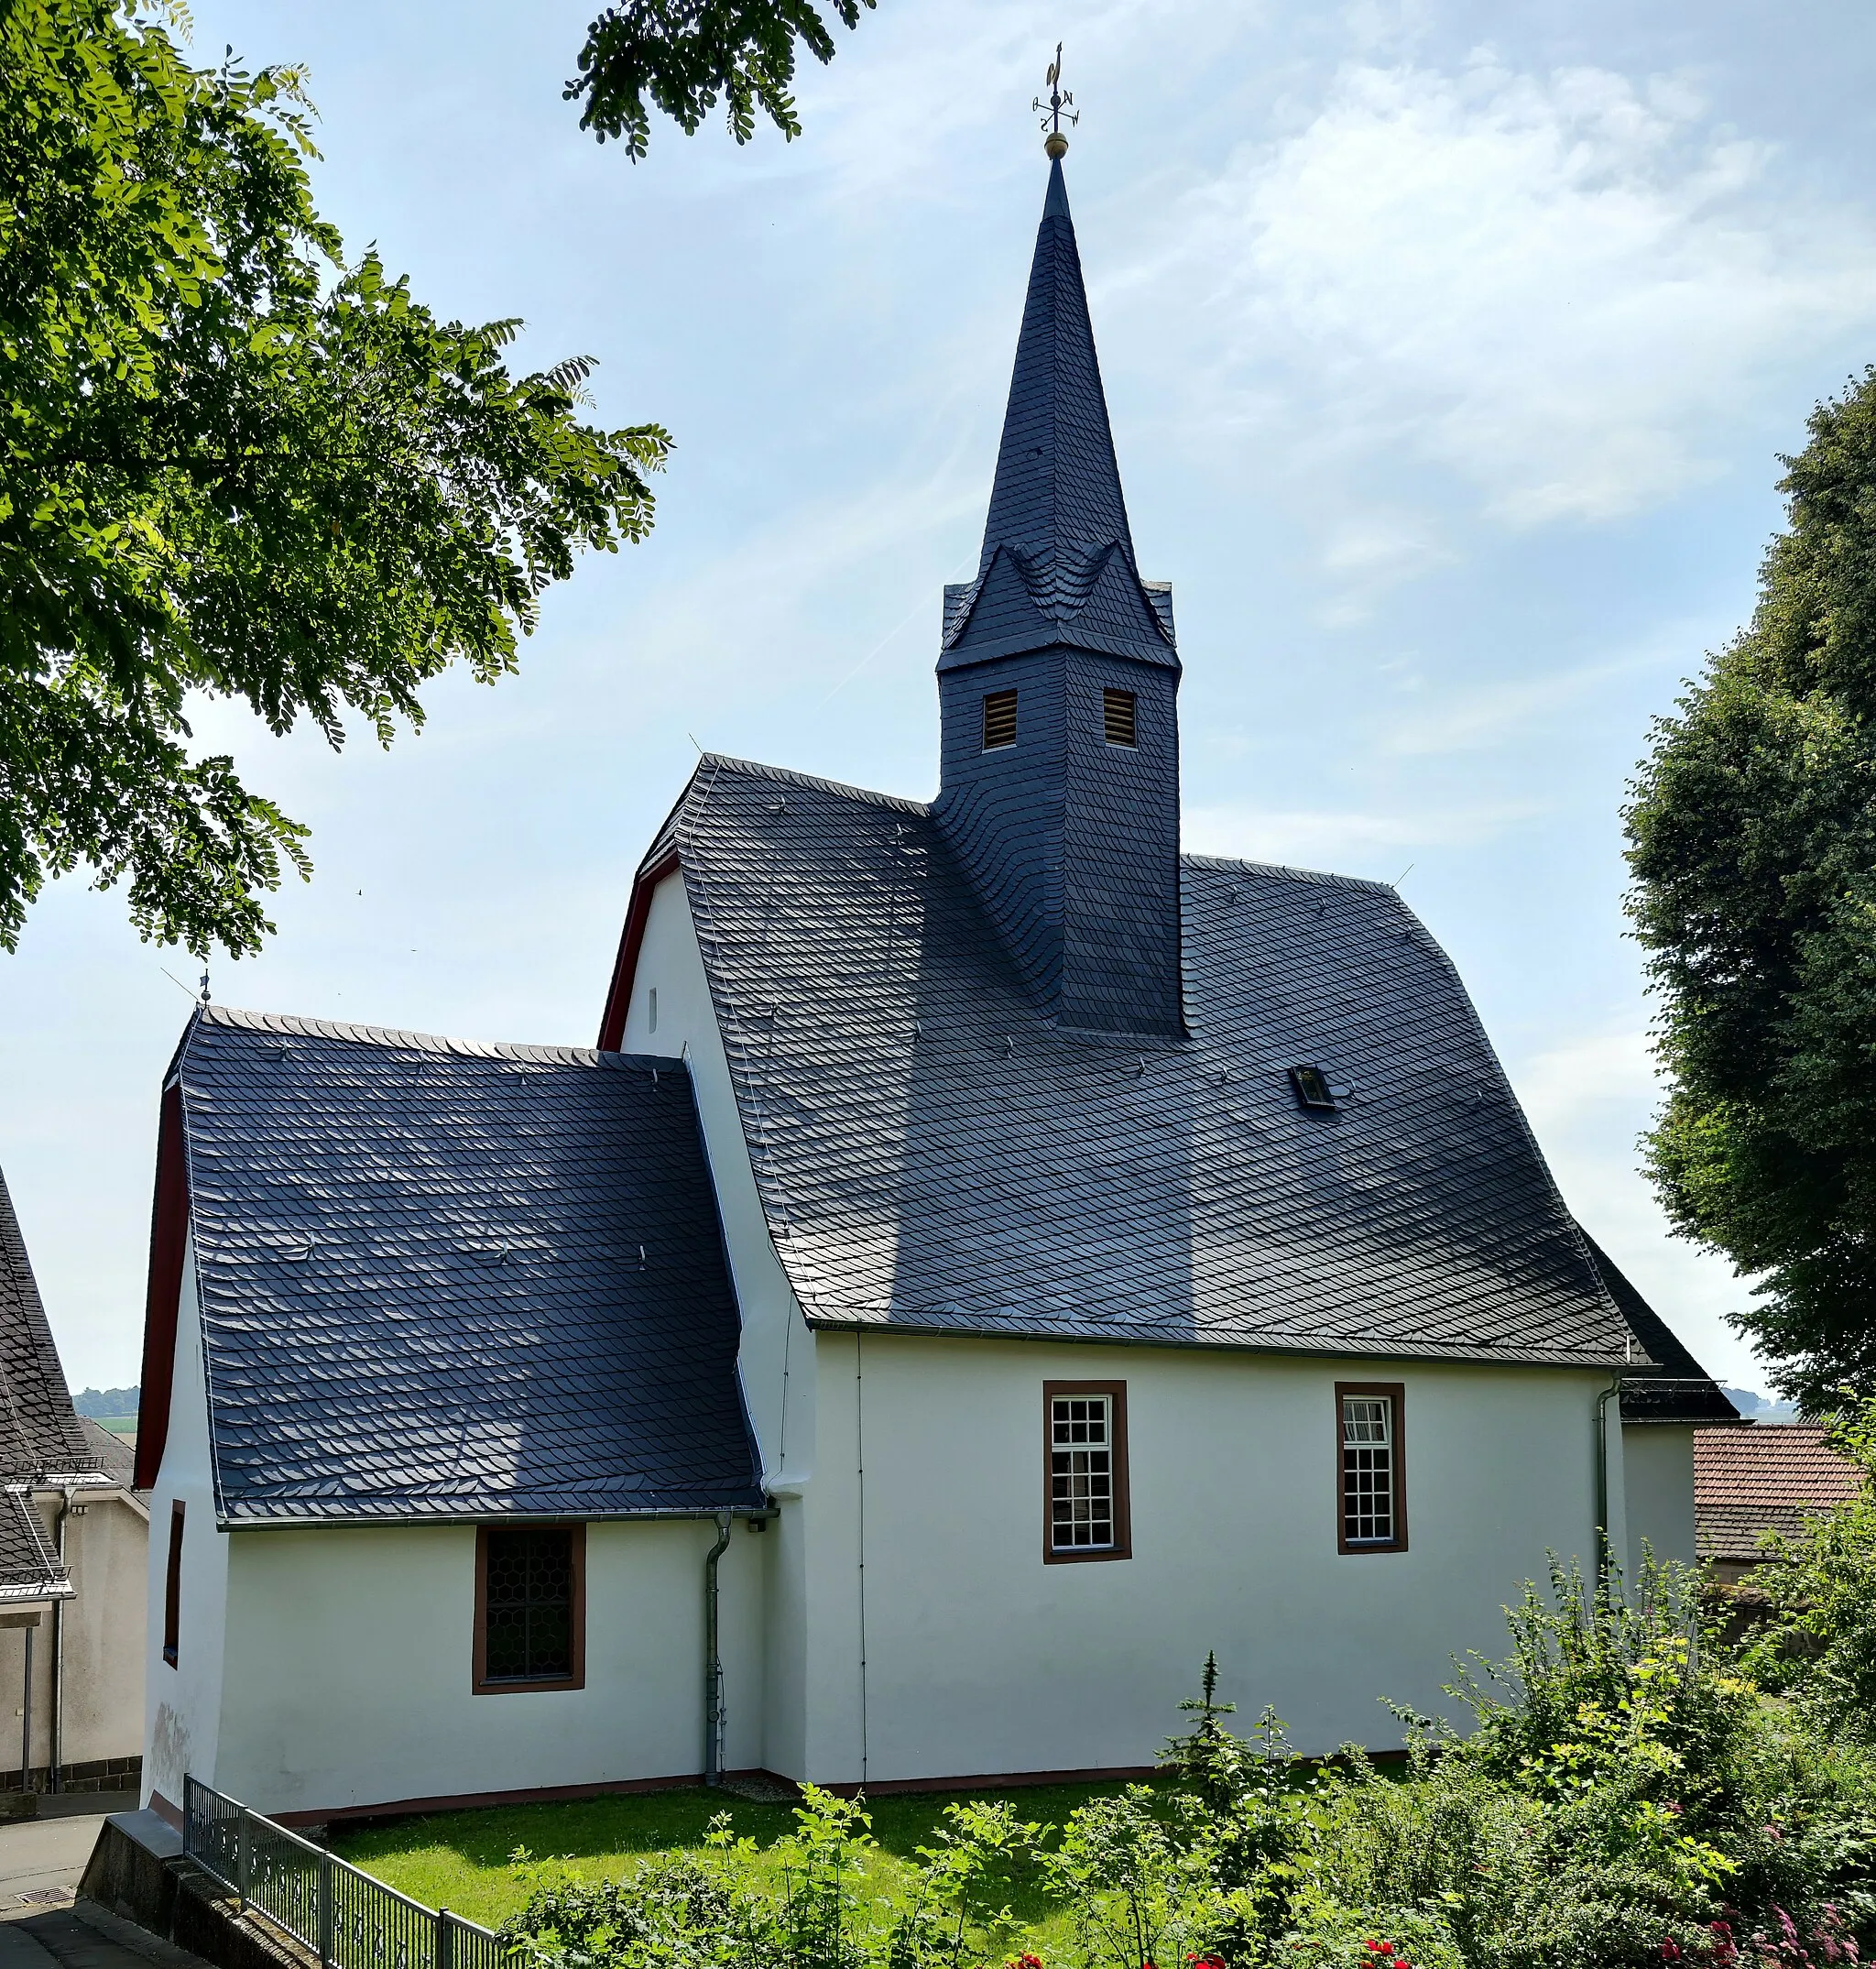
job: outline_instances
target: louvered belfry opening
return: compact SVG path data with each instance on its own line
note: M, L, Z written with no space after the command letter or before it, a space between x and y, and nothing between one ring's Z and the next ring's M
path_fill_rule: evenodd
M947 588L939 678L942 724L941 788L933 814L1042 1015L1063 1028L1171 1038L1185 1035L1181 964L1177 695L1180 673L1168 587L1143 580L1136 563L1060 161L1053 162L1035 249L976 579Z
M1103 691L1104 739L1108 745L1137 749L1137 697L1135 693L1110 688Z

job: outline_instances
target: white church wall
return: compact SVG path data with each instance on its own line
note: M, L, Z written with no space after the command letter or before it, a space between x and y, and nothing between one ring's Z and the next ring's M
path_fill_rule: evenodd
M306 1527L240 1530L232 1535L228 1610L230 1672L224 1707L218 1784L258 1810L294 1813L701 1774L704 1763L704 1559L716 1534L708 1520L589 1523L586 1533L584 1687L577 1690L473 1693L475 1528L467 1526ZM725 1764L735 1769L759 1761L760 1621L767 1538L737 1526L720 1563L721 1629L729 1724Z
M180 1283L169 1426L159 1471L150 1497L146 1599L144 1800L154 1791L173 1806L181 1806L184 1772L215 1784L220 1742L228 1561L227 1536L217 1529L208 1430L201 1315L191 1241L185 1256ZM173 1504L180 1500L184 1508L177 1660L173 1666L163 1659L166 1580Z
M1689 1565L1696 1562L1694 1482L1694 1431L1691 1426L1666 1424L1631 1424L1621 1429L1627 1515L1626 1564L1631 1581L1639 1577L1644 1539L1657 1560L1674 1559Z
M809 1563L814 1546L812 1477L814 1458L816 1369L813 1342L769 1235L694 927L685 880L680 871L665 878L654 892L641 944L623 1044L626 1052L688 1056L742 1321L738 1374L763 1459L767 1488L782 1501L780 1519L771 1526L764 1668L762 1767L796 1775L807 1767Z
M688 1057L741 1316L739 1366L746 1400L771 1482L785 1480L813 1439L813 1369L795 1374L796 1356L807 1359L807 1330L787 1277L773 1249L750 1164L740 1116L697 940L683 876L680 871L665 878L654 892L638 958L623 1044L624 1052Z
M865 1480L844 1523L824 1508L808 1572L813 1613L808 1776L834 1781L1139 1767L1151 1762L1211 1648L1243 1722L1274 1703L1301 1751L1321 1753L1349 1738L1380 1748L1401 1738L1380 1697L1434 1710L1457 1651L1505 1652L1504 1604L1546 1568L1546 1549L1594 1562L1597 1375L1548 1372L875 1335L854 1336L821 1334L823 1472L864 1453ZM1127 1384L1133 1556L1128 1559L1043 1564L1043 1380L1122 1380ZM1404 1552L1337 1553L1337 1379L1403 1383L1408 1544ZM865 1770L858 1641L864 1508Z

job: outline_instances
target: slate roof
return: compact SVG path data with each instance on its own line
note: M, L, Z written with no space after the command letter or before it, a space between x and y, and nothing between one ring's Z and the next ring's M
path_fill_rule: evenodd
M0 1487L0 1610L10 1602L73 1597L68 1571L60 1566L32 1505L29 1485L10 1484Z
M679 851L763 1205L781 1259L809 1319L820 1325L1598 1367L1646 1364L1562 1202L1451 964L1393 891L1382 884L1195 856L1182 861L1189 1043L1103 1043L1058 1032L1037 1013L923 805L712 754L701 765L645 864ZM1349 1092L1336 1112L1303 1112L1286 1076L1295 1064L1319 1064Z
M127 1490L133 1485L134 1452L128 1440L106 1429L93 1417L80 1416L80 1424L88 1446L89 1466Z
M1054 160L1040 223L976 579L946 587L941 672L1033 649L1060 644L1178 669L1169 586L1142 581L1136 564L1061 162Z
M1677 1336L1609 1257L1586 1231L1584 1238L1604 1283L1631 1331L1660 1367L1661 1375L1625 1384L1620 1398L1620 1413L1623 1423L1729 1423L1739 1421L1739 1411Z
M90 1470L89 1451L79 1426L35 1280L21 1230L4 1179L0 1176L0 1478Z
M1702 1428L1695 1434L1695 1479L1697 1551L1701 1559L1756 1563L1766 1556L1757 1548L1760 1536L1772 1530L1790 1538L1802 1531L1805 1517L1856 1494L1862 1482L1857 1468L1830 1447L1822 1424L1768 1424L1729 1428Z
M192 1232L202 1296L218 1512L224 1521L630 1515L760 1505L758 1471L735 1373L738 1327L687 1069L678 1061L571 1049L477 1045L420 1034L209 1008L193 1019L178 1055Z

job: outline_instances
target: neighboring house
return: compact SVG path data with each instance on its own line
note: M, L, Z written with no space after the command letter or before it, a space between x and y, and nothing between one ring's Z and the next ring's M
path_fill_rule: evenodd
M131 1490L131 1460L125 1445L73 1410L9 1195L0 1178L0 1697L17 1731L0 1739L0 1789L91 1791L133 1787L138 1782L143 1733L144 1605L148 1510Z
M1830 1447L1824 1425L1792 1423L1698 1430L1696 1437L1696 1498L1699 1554L1718 1583L1731 1586L1746 1580L1766 1559L1759 1542L1768 1531L1795 1538L1808 1515L1829 1508L1858 1493L1861 1480L1858 1468Z
M1180 853L1176 653L1170 596L1136 568L1060 168L1052 169L977 579L946 593L940 663L941 792L929 805L710 755L639 866L596 1050L489 1045L208 1006L191 1021L164 1089L137 1463L153 1498L147 1786L172 1810L188 1772L266 1810L303 1817L656 1783L736 1768L878 1789L1143 1770L1215 1648L1231 1696L1279 1708L1303 1750L1399 1740L1381 1697L1434 1707L1456 1650L1503 1648L1503 1605L1551 1554L1626 1559L1639 1537L1692 1559L1690 1420L1731 1410L1568 1215L1451 963L1390 886Z

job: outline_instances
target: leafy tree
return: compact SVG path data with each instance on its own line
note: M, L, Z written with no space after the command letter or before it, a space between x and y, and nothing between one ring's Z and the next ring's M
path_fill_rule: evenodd
M604 140L618 138L635 161L646 154L649 135L649 104L671 116L686 134L693 134L722 95L726 99L728 126L739 146L752 140L758 109L790 141L802 133L791 91L799 40L823 65L834 57L833 18L851 30L878 0L827 0L827 18L818 0L627 0L627 5L608 6L593 21L579 58L580 75L565 86L566 100L585 99L580 124Z
M1793 1693L1827 1733L1864 1744L1876 1744L1876 1397L1853 1406L1832 1420L1831 1442L1863 1474L1860 1492L1829 1511L1813 1514L1795 1539L1767 1535L1768 1562L1755 1571L1751 1582L1770 1598L1777 1618L1752 1646L1749 1659L1766 1680Z
M241 782L230 757L191 754L190 695L241 701L280 734L306 716L337 747L354 713L387 744L401 722L420 725L420 686L459 660L482 682L510 671L544 586L569 574L575 552L641 538L653 519L646 474L662 463L670 440L655 424L605 432L579 419L587 359L518 377L503 360L518 323L442 323L370 254L352 263L310 197L308 109L293 70L191 69L159 23L121 11L113 0L0 0L0 946L15 947L29 903L49 876L89 864L102 888L125 880L132 919L147 938L252 952L270 927L259 902L289 862L305 873L304 828Z
M1777 1385L1815 1407L1841 1382L1876 1385L1876 368L1812 414L1805 450L1783 461L1790 521L1765 555L1755 616L1656 728L1627 815L1633 922L1661 1006L1657 1042L1672 1090L1647 1145L1652 1176L1675 1225L1761 1278L1752 1306L1733 1318L1772 1362Z

